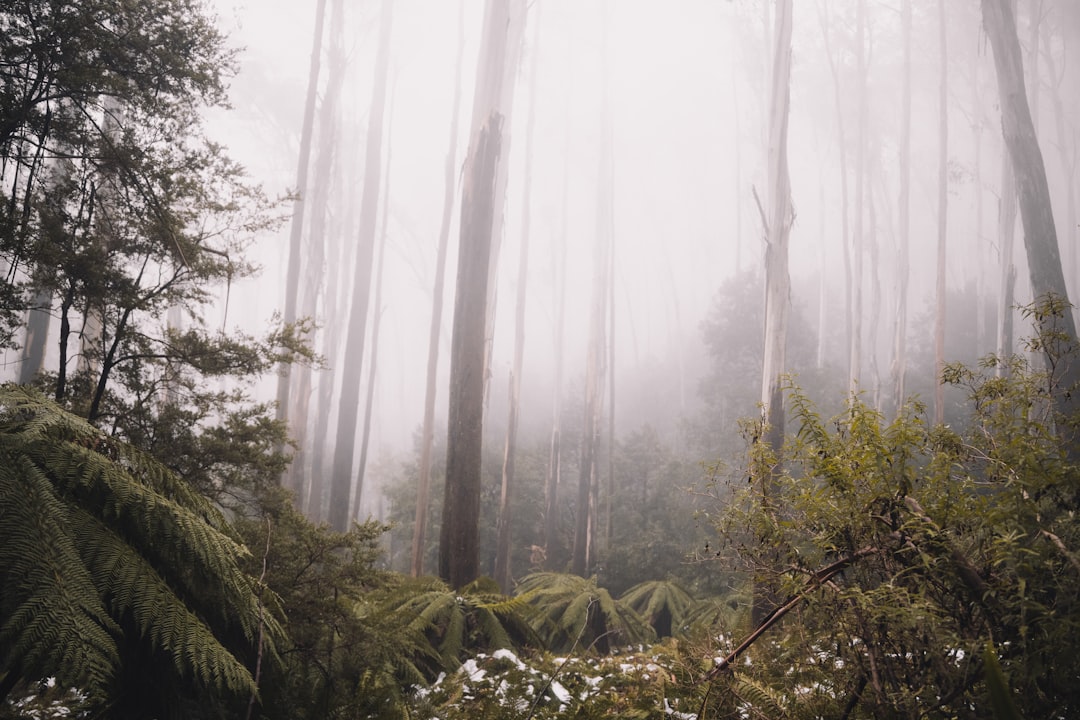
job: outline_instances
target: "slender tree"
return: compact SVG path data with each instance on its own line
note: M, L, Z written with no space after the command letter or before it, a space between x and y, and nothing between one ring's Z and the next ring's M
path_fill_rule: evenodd
M939 0L939 46L940 62L939 101L939 126L937 236L934 365L934 423L944 423L944 385L943 381L946 310L947 223L948 198L948 57L945 5L945 0Z
M296 321L301 272L304 230L308 188L308 176L311 159L316 105L320 76L326 7L326 0L318 0L315 12L315 22L309 66L308 83L304 107L297 166L296 184L291 221L286 272L284 320L290 324ZM289 421L291 374L291 364L281 362L278 371L276 419L285 422ZM283 479L287 487L298 497L301 488L297 484L298 474L288 473ZM296 418L296 422L306 422L306 418Z
M469 149L463 172L461 222L451 355L446 481L439 551L439 575L457 590L479 575L479 534L483 411L485 379L486 310L493 224L497 204L498 170L502 161L501 142L505 117L504 98L513 97L503 85L514 77L504 74L511 20L524 17L524 0L488 0L485 8L483 33L479 58Z
M849 349L849 388L852 393L858 391L862 377L863 335L862 327L863 313L863 279L865 245L865 208L867 193L866 171L867 159L867 142L868 102L866 44L866 0L856 0L856 44L857 108L857 128L855 170L854 226L851 241L852 252L851 281L852 324Z
M388 128L386 135L386 170L384 175L382 197L382 223L379 240L377 265L375 269L375 281L373 311L367 384L359 458L357 490L353 494L349 518L353 520L358 520L361 502L361 492L367 464L371 431L371 422L376 388L380 334L381 329L383 274L389 225L389 200L391 175L393 110L393 92L391 91Z
M983 23L993 49L998 84L1003 133L1017 183L1031 287L1036 299L1068 301L1043 158L1025 92L1022 60L1014 16L1008 0L982 0ZM1056 374L1053 397L1056 410L1065 417L1073 416L1080 401L1075 391L1080 379L1080 363L1074 359L1058 357L1064 345L1052 341L1043 348L1049 366ZM1065 346L1075 346L1076 332L1073 314L1067 311L1060 314L1041 314L1036 317L1037 328L1043 335L1061 338ZM1078 454L1076 443L1070 443L1071 455Z
M551 560L559 548L560 519L559 492L561 481L563 391L567 259L569 170L570 164L569 137L569 105L564 107L564 132L563 173L561 186L560 227L555 242L550 244L551 252L552 282L554 298L553 352L554 356L554 387L552 401L552 420L549 449L549 456L545 486L544 552L546 559Z
M332 0L329 36L327 85L319 112L319 140L316 154L308 248L308 270L305 278L304 311L309 317L337 318L343 303L340 291L345 264L344 239L348 233L346 215L334 212L334 202L345 190L339 152L342 127L340 103L348 63L344 39L345 0ZM301 368L296 400L306 404L310 395L315 403L310 441L300 445L292 465L294 472L306 472L302 507L308 518L319 521L324 520L329 480L326 466L333 462L329 431L332 418L335 375L332 368L323 368L317 373ZM318 339L322 356L329 358L337 357L342 334L323 328ZM309 414L306 408L299 408L290 416L298 418ZM310 393L302 389L311 381L316 385ZM305 454L310 457L310 469L305 468ZM301 427L295 423L294 434Z
M338 407L336 440L333 451L329 516L330 525L336 530L344 531L348 529L351 492L362 492L362 484L354 483L353 462L361 393L360 389L375 246L376 221L382 172L383 119L389 70L389 47L392 23L392 1L382 3L375 71L375 81L371 100L365 149L365 166L356 257L351 291L352 297L345 346L345 360L342 372L340 401Z
M444 202L438 242L435 275L432 294L432 310L430 323L423 422L421 434L420 461L417 482L417 492L411 560L411 574L415 577L422 576L430 491L437 372L443 309L445 270L456 185L455 175L461 92L461 83L464 53L464 0L459 0L458 14L457 53L455 64L455 92L452 106L448 149L444 166Z
M906 390L908 293L910 270L910 198L911 170L912 38L912 0L902 0L901 13L903 56L903 70L901 112L901 131L899 153L899 180L897 258L896 278L897 288L895 312L893 327L893 347L890 371L894 412L898 415L905 401Z
M764 347L761 394L766 430L762 440L777 455L783 443L785 424L784 418L783 377L786 370L787 327L790 310L790 280L788 266L788 249L794 214L788 165L787 144L790 92L792 18L792 0L779 0L776 9L776 26L769 128L769 208L761 213L765 224L765 262L766 274ZM758 623L771 609L771 593L756 585L752 612L753 622ZM762 478L766 503L771 492L772 477Z
M585 577L590 568L595 550L600 474L599 455L604 398L607 351L607 334L610 256L612 252L612 147L610 111L606 76L602 90L596 230L593 253L593 281L588 344L586 356L584 411L572 559L572 573ZM601 62L606 72L607 34L606 22L601 30ZM605 20L607 7L605 4L603 13Z
M515 308L515 330L513 364L509 379L509 401L507 429L503 458L494 578L504 593L509 594L513 589L511 531L513 522L512 505L515 482L518 423L520 410L521 377L524 359L525 335L525 318L531 225L532 164L535 121L536 76L538 59L539 39L540 5L532 19L533 29L531 48L532 55L528 113L526 125L524 179L522 189L523 209Z
M833 82L833 97L836 116L837 139L840 163L841 197L841 243L844 267L845 317L845 327L848 340L849 376L849 384L857 372L851 361L855 330L854 277L851 265L852 259L849 219L848 151L844 120L846 116L843 106L843 92L838 65L832 50L830 38L828 0L823 0L823 4L818 6L818 17L824 40L826 53Z

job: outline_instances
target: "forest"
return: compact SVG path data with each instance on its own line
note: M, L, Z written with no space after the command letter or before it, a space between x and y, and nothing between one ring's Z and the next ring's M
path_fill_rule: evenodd
M1080 711L1080 362L1074 302L1080 293L1080 63L1080 3L1069 0L161 0L11 0L0 4L0 502L0 719L475 718L1072 718Z

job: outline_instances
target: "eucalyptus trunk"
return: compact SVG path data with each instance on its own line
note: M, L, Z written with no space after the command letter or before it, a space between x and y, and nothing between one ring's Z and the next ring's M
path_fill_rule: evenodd
M1022 62L1014 15L1007 0L982 0L983 21L993 49L998 85L1004 138L1015 174L1032 292L1038 302L1053 298L1067 304L1068 300L1043 158L1025 93ZM1060 358L1061 350L1076 349L1076 329L1072 312L1067 310L1059 315L1040 315L1036 317L1037 330L1052 340L1044 345L1044 353L1054 381L1053 398L1055 409L1064 417L1073 417L1080 399L1076 391L1080 378L1080 364L1073 358ZM1070 442L1070 455L1076 457L1078 450L1075 442Z
M497 205L502 201L497 195L499 166L503 161L501 145L506 108L502 107L503 98L513 97L503 83L513 81L514 75L505 73L509 37L520 35L511 30L512 18L524 18L524 0L487 0L485 11L468 153L463 171L460 237L451 353L446 480L439 552L439 576L458 589L479 576L479 530L482 469L482 434L486 360L486 327L489 271L491 262L493 223Z
M326 0L317 0L315 22L309 65L308 84L305 101L297 165L297 176L291 221L285 287L285 302L283 318L285 323L294 323L297 319L297 305L304 249L303 242L306 208L308 201L308 177L311 160L315 112L320 73L326 8ZM289 423L290 393L292 381L292 363L282 362L278 368L276 420ZM297 497L300 493L299 476L290 470L286 470L281 480ZM296 429L299 424L306 422L306 417L292 418L289 428L294 437L299 434Z
M455 64L455 91L451 113L448 149L444 165L444 197L432 297L432 308L429 335L424 412L421 436L421 449L411 554L411 573L415 578L423 575L429 505L437 373L444 297L445 271L454 200L456 189L455 176L461 92L461 82L464 53L464 0L459 0L457 41L458 49Z
M392 23L392 2L387 1L382 4L375 69L375 80L369 113L365 152L365 165L356 256L351 290L352 296L345 345L345 358L341 376L341 394L338 408L336 440L334 447L330 494L329 519L331 527L340 532L348 530L351 493L362 493L362 482L357 482L354 490L353 462L360 402L360 391L373 267L376 224L382 169L383 119L389 68L389 46Z
M771 88L768 165L769 197L765 231L765 318L761 397L764 410L765 432L762 439L778 457L783 443L785 426L783 392L783 376L786 371L787 328L790 310L790 279L788 265L788 247L794 218L788 162L787 140L790 96L792 14L792 0L778 0L776 10L775 50ZM770 612L775 602L775 591L755 584L752 612L752 621L759 622ZM773 489L773 476L761 478L764 503L769 504Z

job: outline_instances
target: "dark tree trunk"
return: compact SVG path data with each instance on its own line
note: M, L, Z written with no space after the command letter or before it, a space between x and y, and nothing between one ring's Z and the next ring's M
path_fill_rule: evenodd
M516 9L523 18L522 0L489 0L486 6L472 122L470 146L464 169L458 266L451 352L446 481L439 553L439 575L457 589L479 576L479 520L482 465L482 430L485 378L486 310L494 212L498 201L496 194L504 116L500 101L507 89L503 85L510 21Z

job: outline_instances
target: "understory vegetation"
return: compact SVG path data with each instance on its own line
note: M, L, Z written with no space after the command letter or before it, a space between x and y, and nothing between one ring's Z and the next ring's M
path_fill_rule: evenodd
M686 547L679 575L654 576L615 592L598 579L540 569L520 579L512 596L484 577L457 592L436 578L410 578L385 568L385 527L372 521L340 534L302 518L285 492L267 480L236 489L226 511L150 456L96 429L31 390L9 385L0 394L4 462L0 466L0 564L2 716L323 718L764 717L1071 717L1080 711L1080 664L1072 640L1080 630L1080 529L1075 519L1080 499L1072 420L1052 416L1053 371L1032 368L1024 357L987 357L976 367L948 366L946 378L969 396L969 415L963 427L932 426L916 401L888 420L857 396L827 419L794 383L788 393L794 427L779 457L753 440L760 423L743 424L749 443L744 465L697 492L718 502L699 518L714 529L707 547ZM748 618L752 595L766 596L775 610L755 629Z

